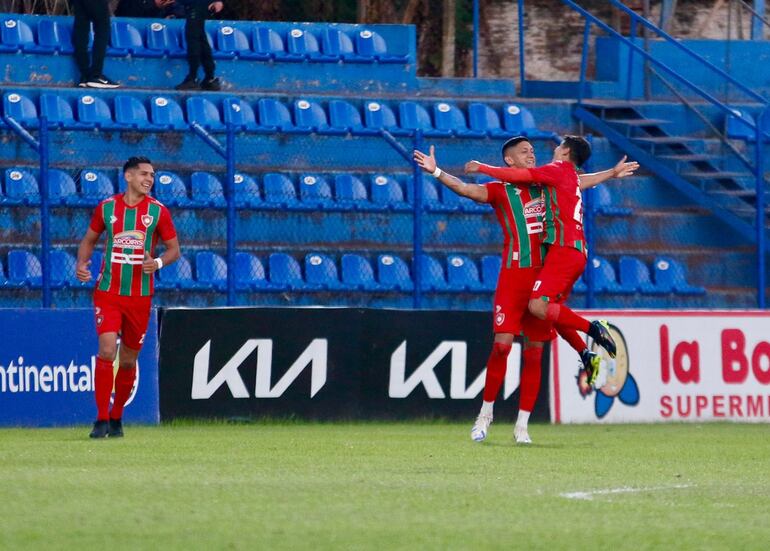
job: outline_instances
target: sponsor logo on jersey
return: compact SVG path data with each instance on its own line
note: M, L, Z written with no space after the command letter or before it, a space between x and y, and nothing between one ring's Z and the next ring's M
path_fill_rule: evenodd
M116 234L113 239L113 246L128 249L138 249L144 247L145 239L145 233L139 230L129 230Z
M151 215L147 214L141 216L141 221L144 225L145 227L149 227L152 223L154 219L155 218Z
M524 205L524 216L528 218L531 217L540 217L544 216L545 212L545 203L542 198L538 198L529 202Z

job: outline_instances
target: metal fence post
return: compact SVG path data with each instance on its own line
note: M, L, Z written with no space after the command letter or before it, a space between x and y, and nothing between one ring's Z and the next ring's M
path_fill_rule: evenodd
M413 224L413 263L414 279L413 308L420 309L422 305L422 283L423 279L422 274L421 258L423 253L422 246L422 218L423 196L423 176L422 171L415 161L412 161L413 173L413 193L414 197ZM423 150L423 139L422 130L417 129L415 133L414 148L421 151Z
M766 222L764 194L765 190L763 152L765 140L765 135L763 122L767 117L770 111L770 107L765 107L756 121L756 164L755 168L756 180L756 217L757 239L757 298L758 308L765 309L765 298L766 276L765 270L766 240L766 231L765 226Z
M236 248L235 229L237 212L236 211L235 182L235 132L233 124L228 122L227 124L226 145L226 160L227 212L227 246L226 257L228 269L227 272L227 302L229 306L235 306L236 256Z
M477 79L478 73L478 60L479 40L479 36L480 28L479 30L480 21L479 6L480 0L473 0L473 77Z
M49 160L49 145L48 120L46 116L42 116L40 120L39 143L40 175L41 217L41 260L42 282L42 302L44 308L51 308L51 280L50 249L51 245L50 234L49 182L48 168Z

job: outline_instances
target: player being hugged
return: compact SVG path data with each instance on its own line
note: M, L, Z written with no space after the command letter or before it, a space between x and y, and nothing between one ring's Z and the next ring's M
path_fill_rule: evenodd
M106 232L105 255L94 293L95 320L98 337L98 351L94 379L97 419L90 434L90 438L123 437L122 420L123 409L133 387L136 377L136 359L143 343L150 316L152 295L154 288L154 272L176 261L180 256L180 248L172 218L167 208L149 195L153 186L155 173L151 161L144 157L130 157L122 168L127 190L104 200L95 209L88 229L77 251L76 277L84 283L91 280L90 264L93 251L102 233ZM113 382L113 364L117 354L117 341L119 333L121 338L118 370ZM154 258L154 250L160 239L166 248L162 256ZM108 409L114 381L115 393L112 409Z

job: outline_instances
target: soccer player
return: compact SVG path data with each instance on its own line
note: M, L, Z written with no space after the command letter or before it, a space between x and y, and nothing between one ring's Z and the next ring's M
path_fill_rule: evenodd
M130 157L122 168L127 190L104 200L96 207L88 229L78 248L76 275L81 282L91 280L90 263L94 248L102 233L106 232L105 256L94 294L95 320L98 337L98 351L94 379L97 419L90 434L90 438L123 437L122 413L135 381L137 356L143 343L149 320L154 283L154 272L176 261L180 256L180 248L171 215L165 206L149 195L153 186L155 173L151 161L144 157ZM118 372L114 380L115 394L111 412L109 406L113 385L113 365L117 352L117 341L119 332L121 336ZM154 249L160 239L167 248L161 257L153 258Z
M586 248L583 230L583 216L581 187L577 169L587 161L591 154L590 144L580 136L566 136L554 152L553 161L549 164L536 168L494 167L474 161L466 162L465 173L479 172L515 185L524 190L537 183L544 185L545 210L544 243L548 249L543 267L532 288L527 310L539 319L551 321L560 326L586 333L608 352L611 357L615 357L616 347L606 322L602 320L589 321L575 313L563 303L569 295L574 284L583 272L586 264ZM598 356L588 357L583 356L583 360L590 384L596 380L600 364ZM584 340L575 332L568 340L573 347L582 347L587 351Z
M532 443L528 433L528 420L539 391L543 343L552 339L551 323L536 318L527 311L528 299L542 264L544 251L541 243L544 209L543 193L539 186L533 186L525 191L498 181L481 186L466 183L437 168L434 149L431 145L429 156L415 150L414 159L422 168L458 194L493 206L504 234L503 263L495 294L493 328L495 335L492 351L488 360L482 408L470 434L474 441L484 441L493 418L493 406L505 375L507 360L515 335L524 335L524 346L520 390L520 409L514 433L517 443ZM506 164L523 168L535 166L534 148L526 137L516 137L507 141L501 150ZM609 178L628 176L639 166L635 163L626 163L624 158L612 169L599 173L583 176L585 187L594 186ZM556 326L559 333L572 344L579 337L574 330ZM584 343L582 348L576 348L578 353L584 353ZM589 357L594 353L585 351Z

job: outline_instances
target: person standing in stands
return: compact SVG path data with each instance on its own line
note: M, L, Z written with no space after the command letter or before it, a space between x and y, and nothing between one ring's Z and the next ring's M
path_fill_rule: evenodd
M106 89L119 87L119 84L106 77L103 72L103 67L110 34L110 21L109 0L71 0L74 17L73 36L74 58L80 73L80 79L77 86ZM93 25L94 37L91 55L89 60L88 47L91 23Z
M115 11L115 16L124 17L149 18L167 18L176 16L175 4L175 0L120 0Z
M223 1L197 0L177 0L185 9L185 37L187 45L187 55L189 71L183 82L176 86L176 90L193 90L200 89L212 91L217 91L221 89L221 81L215 77L215 63L205 29L205 22L209 14L215 14L221 12L224 6ZM204 70L204 77L203 81L198 81L198 70L202 66Z

